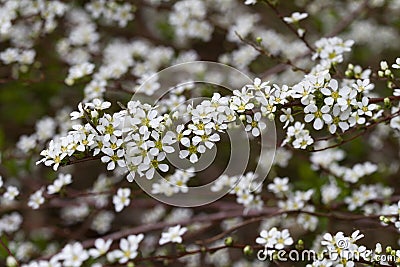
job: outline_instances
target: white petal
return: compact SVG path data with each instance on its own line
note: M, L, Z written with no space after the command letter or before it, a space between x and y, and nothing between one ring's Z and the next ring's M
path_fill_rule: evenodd
M167 172L169 170L169 166L166 164L159 164L158 167L162 172Z
M253 128L252 131L252 135L256 137L260 135L260 132L258 128Z
M198 152L203 154L204 152L205 154L206 149L204 145L199 145L201 146L198 146L197 150Z
M185 150L181 150L179 154L179 156L181 159L185 158L189 155L189 151Z
M307 114L305 117L305 121L307 122L311 122L314 118L315 117L314 114Z
M196 163L198 160L198 156L196 154L192 154L190 157L190 162L192 163Z
M314 129L319 130L323 128L323 121L319 118L318 118L314 121L313 125Z

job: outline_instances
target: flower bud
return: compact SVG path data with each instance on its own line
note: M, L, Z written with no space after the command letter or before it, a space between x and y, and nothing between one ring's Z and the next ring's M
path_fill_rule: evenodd
M231 246L233 243L233 238L231 237L227 237L224 242L226 246Z
M384 99L384 104L386 108L390 108L391 104L391 102L389 98L387 97L385 98Z
M244 254L248 256L251 256L253 252L253 250L250 245L246 245L243 250Z
M348 65L348 70L353 70L354 69L354 65L350 63Z
M304 248L304 244L303 240L299 239L295 247L297 250L303 250Z
M18 266L18 264L15 258L11 256L8 256L6 260L6 263L7 267L14 267Z
M380 64L380 68L383 70L387 70L388 69L388 65L386 61L381 61Z

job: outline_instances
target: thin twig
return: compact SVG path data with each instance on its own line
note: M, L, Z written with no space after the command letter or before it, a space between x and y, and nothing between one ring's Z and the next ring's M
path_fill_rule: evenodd
M355 20L364 10L368 8L368 0L365 0L358 8L349 14L339 23L336 26L327 36L328 37L332 37L337 35L347 28L348 26L352 24Z
M103 134L101 134L93 123L91 119L89 117L90 114L85 110L85 107L82 108L84 116L86 120L92 127L96 132L97 134L101 136Z
M239 33L235 31L235 33L241 41L251 46L257 51L271 59L278 60L280 63L291 66L295 72L296 71L299 70L306 74L306 73L310 72L309 71L295 65L291 60L282 58L278 56L276 56L270 53L261 47L250 41L242 37Z
M13 254L9 248L5 244L1 238L0 239L0 243L4 248L7 251L8 255L14 258L17 265L19 267L20 265L17 259Z
M285 16L281 14L277 8L267 0L268 1L264 1L276 14L282 22L286 25L288 29L292 32L307 46L310 51L315 51L315 49L309 44L304 35L303 36L299 36L296 29L289 23L287 23L284 19Z
M398 111L384 118L362 128L360 133L357 134L348 139L342 140L341 142L319 149L313 149L309 151L312 152L316 152L325 150L337 147L344 144L349 142L365 134L366 132L382 122L384 122L390 120L395 117L400 115L400 111Z

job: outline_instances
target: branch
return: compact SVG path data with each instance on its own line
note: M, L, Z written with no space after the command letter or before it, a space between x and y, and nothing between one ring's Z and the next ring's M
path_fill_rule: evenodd
M359 15L366 9L368 10L368 0L365 0L358 8L349 14L339 23L337 25L327 36L328 37L332 37L337 35L347 28L348 26L352 24Z
M20 265L16 258L8 247L3 241L1 237L0 239L0 243L2 247L3 245L3 248L7 251L8 255L14 258L17 266L19 267Z
M266 3L276 14L279 18L289 29L292 32L307 46L310 51L315 51L315 49L309 44L304 35L303 36L299 36L296 29L291 25L293 24L288 23L282 18L286 17L282 15L276 7L267 0L263 2Z
M261 47L250 41L243 38L239 33L235 31L235 33L241 41L251 46L256 50L262 54L272 59L277 60L281 63L285 65L288 65L292 67L294 71L300 70L301 71L305 73L305 74L309 72L309 71L299 67L295 65L290 61L292 60L281 58L283 57L276 56L270 53Z
M330 146L328 146L324 148L318 149L314 149L308 151L312 152L316 152L326 150L328 149L337 147L341 145L349 142L365 134L366 132L382 122L384 122L390 120L395 117L400 115L400 111L398 111L380 120L378 120L375 122L364 127L363 127L361 132L355 135L348 139L343 140L340 142Z

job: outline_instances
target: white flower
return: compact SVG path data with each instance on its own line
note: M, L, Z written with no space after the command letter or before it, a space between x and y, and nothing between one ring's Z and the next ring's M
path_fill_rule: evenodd
M292 245L293 244L293 240L290 235L289 231L286 229L284 229L276 236L277 244L275 244L275 248L279 250L279 249L283 249L286 246Z
M291 137L299 134L304 131L305 124L297 121L298 122L295 122L294 126L290 126L287 130L287 135Z
M182 191L182 192L186 191L187 193L187 186L183 185L179 186L181 187L175 186L174 187L172 183L164 179L163 179L158 183L152 183L152 194L163 194L167 196L172 196L177 191L181 188L186 188L180 191ZM177 188L178 190L175 189Z
M341 112L340 107L339 105L335 105L332 110L332 117L333 115L332 121L329 125L329 130L331 134L334 134L336 131L338 125L342 130L343 132L349 129L349 125L347 121L349 119L351 110L349 109L348 109L343 112Z
M299 83L293 86L292 89L293 93L292 94L294 98L301 98L301 103L304 105L309 105L314 98L314 94L313 94L315 90L314 86L312 86L311 82L307 80L304 81Z
M107 253L112 243L112 240L110 239L106 241L103 239L100 238L95 240L95 248L91 248L89 251L90 256L94 258L97 258Z
M300 132L302 133L295 136L296 139L292 142L294 148L299 148L304 149L308 146L312 144L314 141L312 137L309 134L308 130L304 130L306 131Z
M106 155L101 157L101 161L104 163L108 163L107 168L107 170L114 170L116 166L115 162L116 163L121 167L125 167L126 166L124 158L124 150L122 149L115 151L113 149L109 148L105 148L103 151Z
M95 65L87 62L85 62L71 67L69 70L69 72L67 78L65 79L65 83L68 85L73 85L75 80L83 77L92 73L94 69Z
M166 153L171 153L175 151L173 147L169 145L174 143L173 139L174 135L173 133L169 131L165 135L161 140L161 138L160 134L156 131L152 131L151 135L154 139L154 141L150 141L148 144L150 148L151 147L150 151L149 151L151 155L156 156L161 152L163 151Z
M107 101L103 101L97 98L94 98L91 103L86 103L86 106L89 107L93 107L95 109L99 110L103 110L108 109L111 105L111 103Z
M199 136L194 136L192 139L193 145L197 146L200 144L198 143L203 143L207 148L211 149L214 145L214 143L220 140L220 136L216 133L211 134L212 130L210 128L206 128L203 135Z
M364 114L370 117L372 116L372 111L376 109L377 107L377 105L375 104L369 104L369 98L364 96L361 102L358 102L358 115L364 115Z
M204 124L206 124L211 121L211 118L214 112L215 112L215 108L209 105L211 104L207 101L209 103L205 104L201 104L197 106L193 109L191 110L192 120L195 124L199 124L200 122Z
M161 152L155 157L149 154L148 154L146 158L144 159L142 164L140 164L138 169L141 173L145 171L145 175L147 179L152 179L154 176L155 170L158 169L163 172L167 172L169 170L169 166L166 164L160 163L165 159L166 155L165 152Z
M324 103L329 106L332 106L337 99L339 98L340 94L340 93L338 90L338 84L337 80L332 79L329 83L329 87L325 87L321 88L321 93L328 97L324 99Z
M231 109L240 113L244 112L245 110L249 110L253 108L254 106L254 104L253 103L249 103L250 99L249 92L244 86L242 89L242 91L236 90L232 93L235 95L231 97L230 100L230 107Z
M358 113L357 111L356 111L352 113L348 121L351 127L352 126L353 126L357 124L361 125L365 124L366 120L366 118L365 117L361 117Z
M54 194L59 192L64 184L63 183L61 180L57 179L52 183L54 184L49 185L47 188L47 193L50 194Z
M324 106L320 109L314 104L310 104L304 108L304 112L309 114L306 114L305 119L306 122L310 122L314 119L313 128L317 130L321 130L324 125L324 121L325 123L329 123L333 120L332 119L331 115L327 113L330 111L330 107L326 105Z
M115 211L118 212L122 211L122 209L130 204L130 198L131 190L128 188L119 188L116 195L113 196L113 203L115 207Z
M265 82L261 82L263 81L259 78L255 78L253 84L251 85L246 85L248 89L258 90L267 89L265 88L269 87L269 81Z
M137 85L136 91L140 93L143 93L150 96L151 95L161 87L160 83L158 82L158 78L157 74L151 73L147 73L141 77L138 81L140 85L138 87Z
M297 224L301 226L304 230L308 230L313 231L315 230L318 224L318 218L317 216L313 216L309 214L305 213L301 213L303 214L299 214L296 221L297 221ZM303 210L312 212L316 210L315 209L313 206L306 206Z
M288 127L289 123L291 123L295 120L294 119L291 113L291 108L287 108L289 109L283 109L281 110L283 114L282 115L281 114L279 118L282 123L285 122L283 129L286 129L284 128Z
M336 182L330 182L329 184L325 184L325 185L321 187L321 193L322 201L324 204L328 204L337 198L341 192L341 189L337 186Z
M396 58L395 64L392 65L392 67L396 69L400 69L400 58Z
M36 135L26 136L28 135L24 135L22 136L21 136L17 144L17 148L26 153L31 150L35 148L36 146Z
M65 185L71 184L72 182L72 178L71 174L63 174L61 172L56 180L54 180L53 184L49 185L47 188L47 193L50 194L54 194L60 192L61 188Z
M19 53L18 49L14 48L7 48L6 50L0 53L0 60L2 60L4 64L9 64L15 62L17 62L19 57Z
M119 259L119 263L123 264L134 258L138 255L138 249L139 243L143 240L144 236L143 234L138 234L140 235L129 235L127 239L123 238L120 240L119 249L111 252L107 254L108 258L110 254L111 256L116 258Z
M257 0L245 0L244 4L247 5L253 5L257 3Z
M274 177L273 183L268 184L268 190L272 191L275 194L277 194L285 192L289 190L288 181L289 183L289 178L287 177L282 178L276 177L275 179Z
M17 187L13 186L8 186L5 193L4 193L3 197L8 200L11 201L15 199L19 194L19 191Z
M64 247L60 253L59 256L60 259L64 260L63 265L63 266L70 267L80 267L83 263L85 261L89 258L89 256L86 250L82 247L81 243L77 242L73 244L69 244Z
M356 84L354 84L351 86L359 92L362 93L366 93L373 89L375 87L374 84L370 83L370 80L368 79L364 79L366 80L357 80Z
M338 105L341 107L341 111L345 111L347 109L351 106L353 106L357 105L357 101L356 98L357 94L357 90L351 88L346 86L345 86L339 90L339 97L337 100Z
M293 244L293 240L290 235L289 231L286 229L279 231L275 226L268 231L264 230L261 231L260 235L261 236L256 239L256 243L263 245L268 248L282 249L286 246L292 245Z
M252 194L247 190L239 190L236 194L237 198L237 200L236 198L237 203L242 204L245 206L249 205L254 199L254 195Z
M197 162L199 158L198 159L197 153L203 154L206 150L205 146L199 143L196 146L193 141L193 139L191 144L190 139L186 138L187 139L183 138L181 142L186 148L187 146L187 150L182 150L180 151L179 156L181 159L189 157L190 162L195 163Z
M177 226L171 227L169 228L167 232L163 232L161 237L159 241L160 246L169 242L176 243L182 243L182 237L181 237L187 230L187 228L186 227L182 227L179 225L175 225Z
M357 230L353 232L350 237L350 242L354 243L360 239L364 237L364 234L360 234L360 230Z
M291 23L297 23L299 21L304 19L308 17L308 14L307 13L303 13L295 12L289 17L284 17L283 19L285 22L290 24Z
M277 228L273 227L272 229L268 231L266 230L262 230L260 234L260 237L257 237L256 242L258 244L263 245L268 248L273 248L276 242L276 237L278 232Z
M262 113L258 112L254 114L254 117L249 116L251 115L246 115L247 121L248 124L246 125L245 130L247 131L251 131L252 135L255 137L259 136L262 130L263 130L266 128L266 124L264 122L260 121L261 119L261 114Z
M282 146L286 145L287 143L292 141L293 147L295 148L299 148L304 149L309 145L311 145L314 141L310 135L308 130L304 129L305 125L304 123L301 123L297 121L293 126L288 127L287 131L287 135L285 139L283 141L281 145ZM294 141L293 139L294 136Z
M28 204L28 206L32 208L33 209L37 209L44 203L45 199L43 197L43 188L39 189L41 190L38 190L30 196Z

